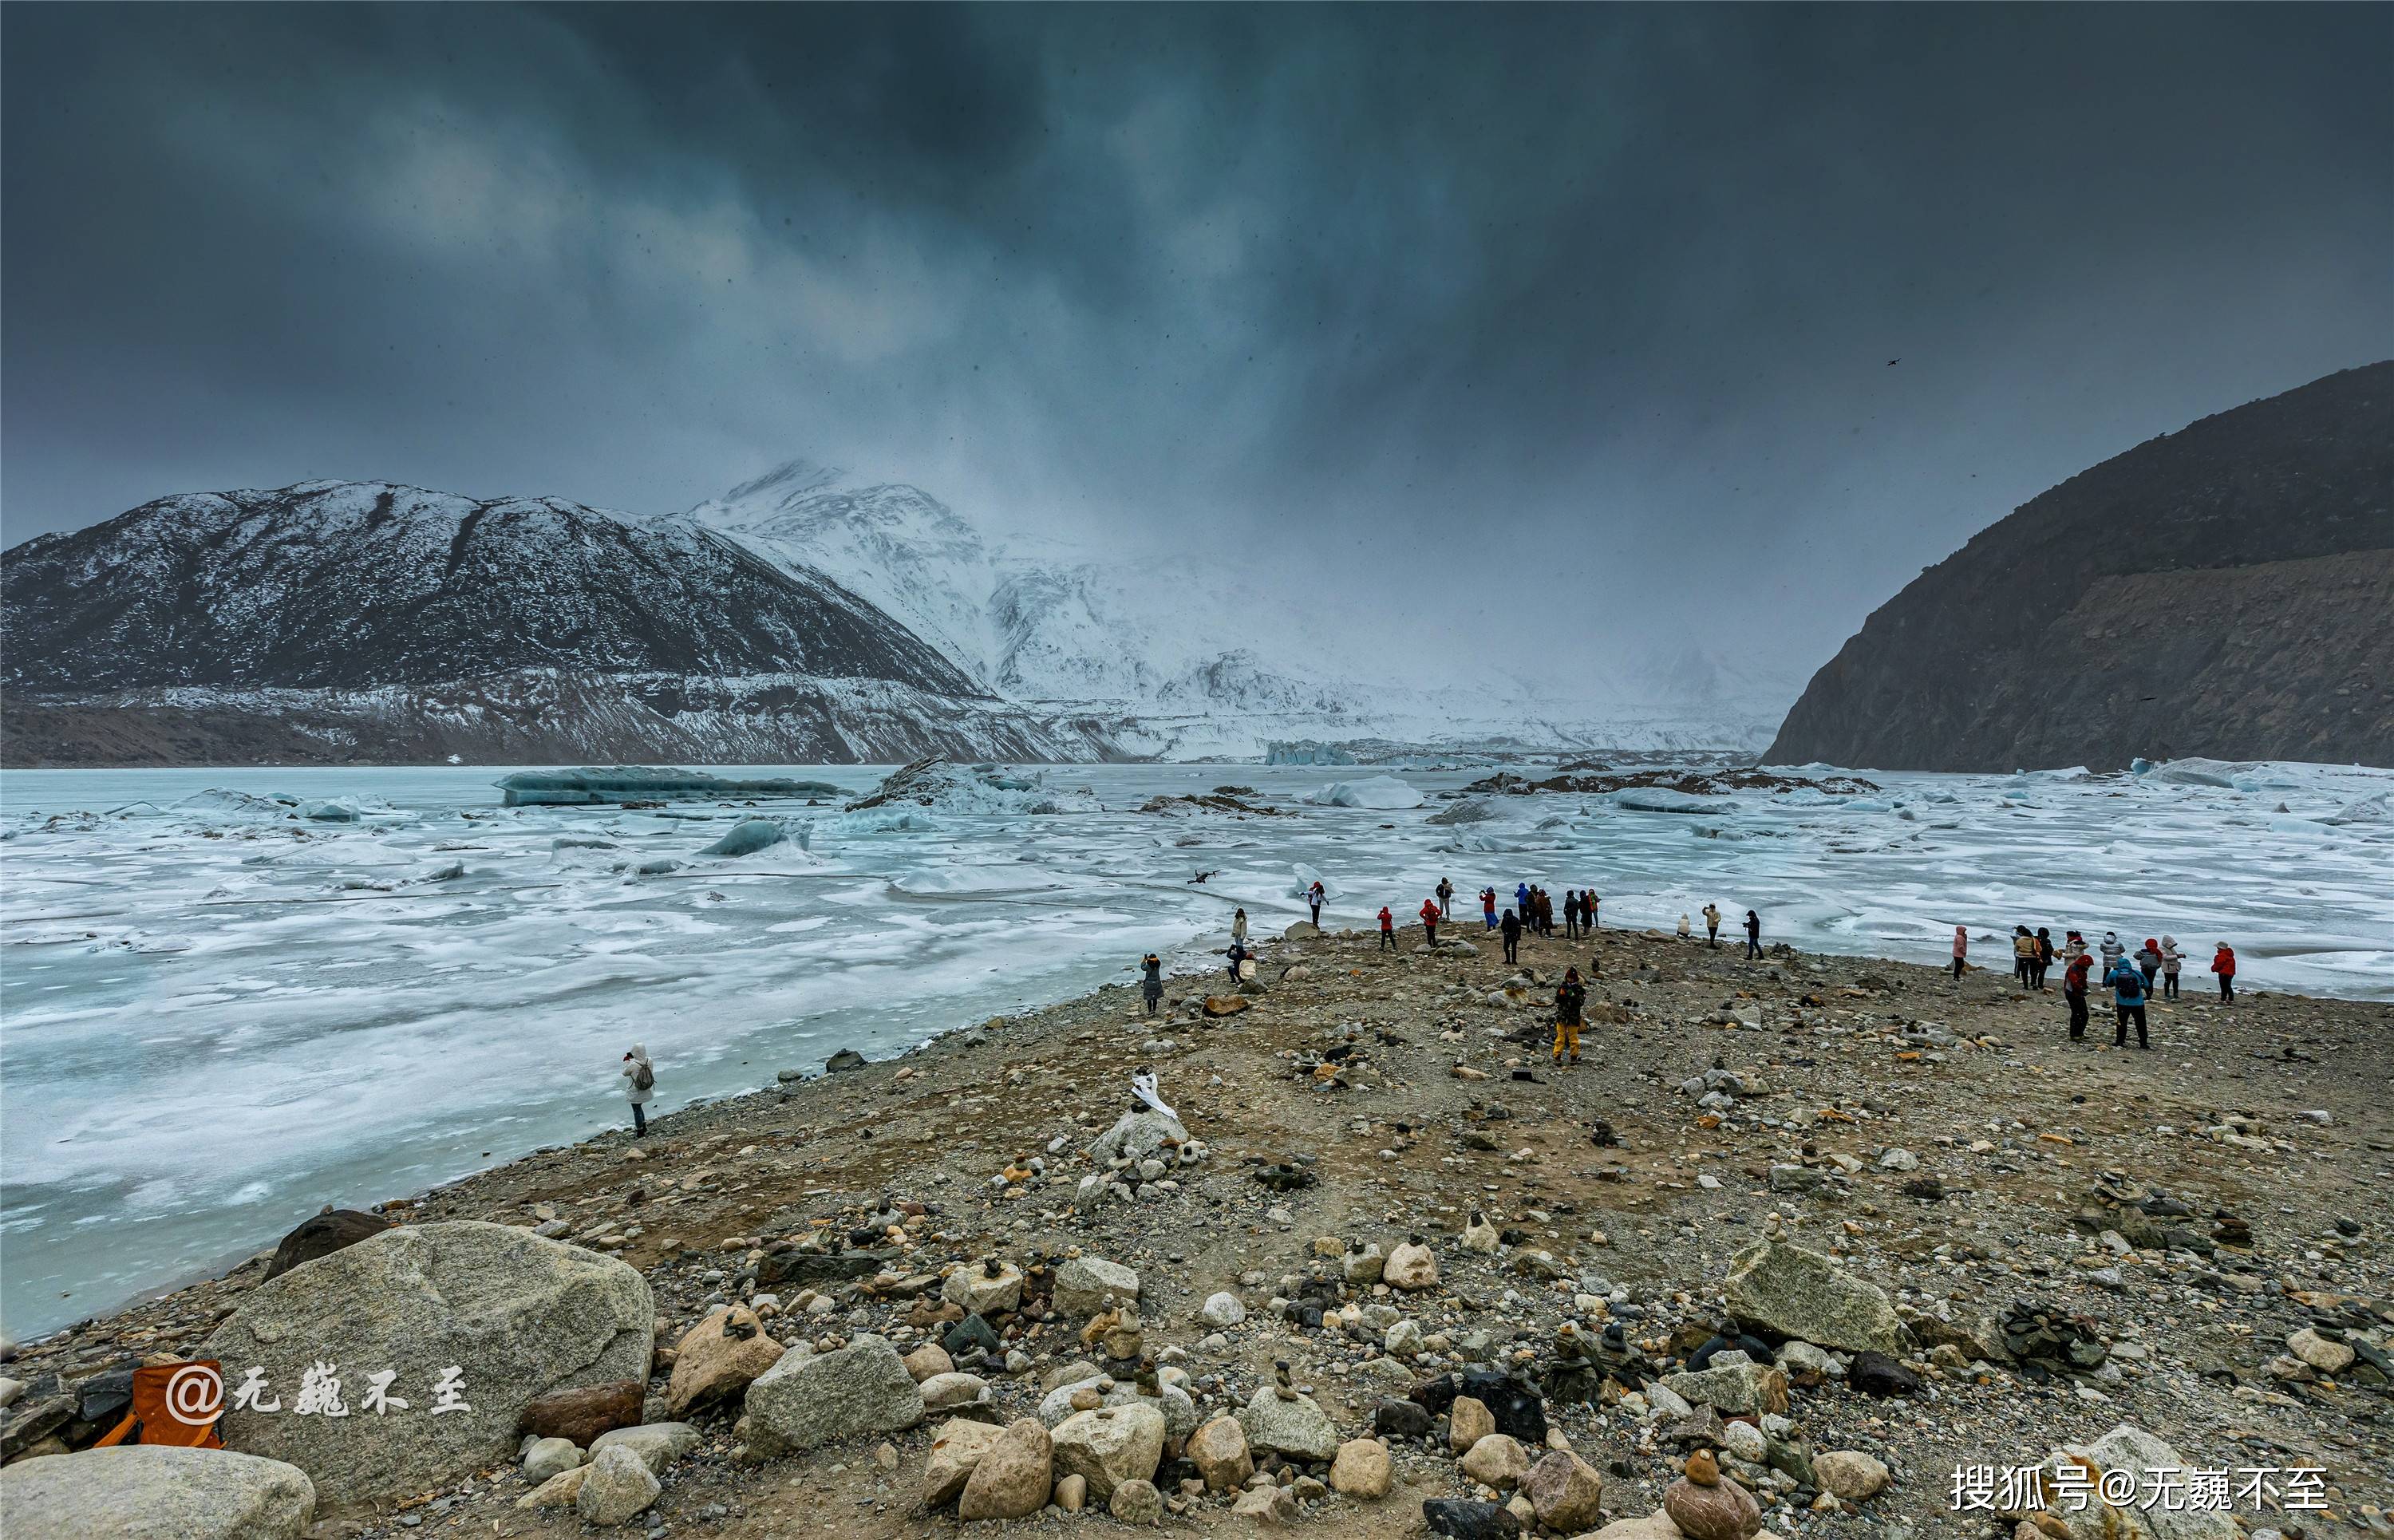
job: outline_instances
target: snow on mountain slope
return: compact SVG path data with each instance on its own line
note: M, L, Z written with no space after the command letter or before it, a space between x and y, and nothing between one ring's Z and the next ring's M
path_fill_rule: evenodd
M1480 663L1457 663L1453 681L1396 678L1361 612L1371 596L1324 594L1296 573L1227 565L1204 554L1143 549L1136 559L982 529L914 486L862 481L809 461L790 462L692 509L691 517L788 567L816 569L899 618L997 694L1030 706L1117 717L1130 737L1159 757L1256 755L1271 738L1372 736L1427 741L1524 732L1559 746L1758 748L1801 684L1774 671L1734 670L1695 645L1653 645L1622 660L1539 658L1526 678L1486 680Z

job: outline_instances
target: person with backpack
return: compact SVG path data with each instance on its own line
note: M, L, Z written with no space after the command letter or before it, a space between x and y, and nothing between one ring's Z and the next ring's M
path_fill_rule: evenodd
M1440 917L1445 918L1449 916L1454 890L1451 881L1446 876L1442 876L1435 890Z
M1240 981L1242 966L1250 954L1243 941L1234 941L1226 953L1230 979L1234 984Z
M1419 913L1426 933L1426 946L1432 948L1437 946L1436 929L1442 915L1436 898L1426 899Z
M1763 954L1759 943L1761 923L1756 911L1749 909L1745 917L1744 928L1747 939L1746 957L1750 960L1758 960Z
M2162 965L2163 959L2158 941L2149 937L2134 959L2143 977L2147 995L2151 997L2154 989L2154 981Z
M1396 950L1392 910L1384 904L1378 915L1381 950Z
M2032 986L2039 992L2045 992L2047 971L2056 955L2048 927L2039 927L2035 934L2037 951L2032 968Z
M1161 971L1162 966L1161 957L1151 951L1142 959L1142 990L1147 1016L1152 1017L1158 1014L1164 989Z
M1721 921L1721 915L1715 903L1709 901L1702 910L1707 928L1707 943L1709 947L1717 948L1717 935Z
M1323 883L1318 877L1309 886L1307 892L1307 899L1311 912L1311 922L1318 930L1320 925L1322 909L1326 894Z
M625 1056L620 1073L628 1082L627 1093L634 1119L636 1138L644 1138L646 1131L645 1104L651 1099L655 1083L652 1065L644 1046L636 1043Z
M1952 972L1954 979L1959 981L1966 972L1968 940L1966 926L1956 925L1952 948Z
M1497 907L1495 891L1492 886L1483 888L1480 897L1486 928L1491 932L1497 928Z
M1590 890L1583 894L1586 931L1591 935L1600 928L1600 898Z
M2179 977L2184 955L2172 936L2164 935L2161 940L2161 954L2163 965L2164 994L2165 998L2174 1000L2179 997Z
M1509 908L1504 912L1500 926L1502 937L1504 960L1509 964L1517 963L1519 943L1521 931L1521 924L1515 911Z
M2030 985L2035 951L2033 937L2025 925L2016 925L2013 941L2016 982L2024 990Z
M2114 1047L2125 1047L2128 1025L2133 1018L2137 1029L2138 1048L2149 1049L2146 1020L2146 1005L2149 995L2139 970L2124 957L2114 967L2108 981L2114 993L2117 1020Z
M2089 1021L2088 989L2093 958L2082 950L2066 966L2063 991L2069 1012L2069 1036L2072 1041L2083 1041Z
M2223 941L2217 943L2211 969L2217 976L2220 1000L2224 1003L2233 1003L2233 981L2236 971L2236 958L2230 945Z
M1570 1064L1576 1065L1580 1060L1580 1037L1586 992L1576 968L1568 968L1564 980L1556 990L1556 1009L1552 1059L1557 1065L1563 1064L1567 1046Z

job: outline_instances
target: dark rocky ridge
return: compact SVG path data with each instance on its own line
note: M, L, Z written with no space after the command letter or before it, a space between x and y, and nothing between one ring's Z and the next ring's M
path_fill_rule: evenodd
M827 578L777 569L734 543L686 521L643 521L555 499L483 501L377 483L312 482L277 490L165 497L80 533L37 536L3 556L7 685L22 691L83 691L167 687L321 689L420 685L546 666L588 673L783 674L883 680L947 695L982 694L968 678L910 632Z
M2038 496L1926 572L1878 610L1809 685L1766 756L1771 764L1822 762L1866 768L1996 772L2076 764L2112 770L2139 756L2394 764L2394 362L2379 362L2222 413L2132 449Z

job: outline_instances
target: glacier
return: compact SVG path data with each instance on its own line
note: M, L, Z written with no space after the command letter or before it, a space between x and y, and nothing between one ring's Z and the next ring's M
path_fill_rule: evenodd
M488 768L25 771L0 777L0 942L1 1083L0 1325L25 1337L265 1244L327 1201L357 1205L419 1190L542 1144L581 1138L622 1117L615 1066L635 1039L657 1054L662 1110L757 1087L842 1047L891 1055L946 1031L1132 978L1148 949L1187 976L1213 967L1235 906L1265 935L1306 915L1301 886L1318 873L1331 891L1325 924L1363 928L1383 902L1409 915L1443 875L1465 894L1525 880L1601 891L1606 924L1667 928L1711 899L1803 949L1938 962L1958 923L1994 943L2017 922L2235 943L2249 988L2394 1000L2394 824L2367 815L2394 791L2394 771L2291 764L2258 767L2252 790L2126 776L1987 777L1874 773L1871 794L1735 785L1699 816L1656 817L1580 791L1467 796L1480 770L1407 772L1422 806L1364 812L1313 801L1339 769L1243 766L1236 779L1283 817L1164 819L1137 810L1156 797L1208 796L1224 772L1207 765L1042 767L955 761L946 772L980 787L934 804L875 797L890 767L710 767L728 779L786 776L837 787L822 808L772 809L811 849L802 863L789 842L742 859L694 856L755 813L735 797L654 809L504 804ZM320 799L373 810L357 823L314 823L289 813ZM1082 810L1064 818L1030 809L1065 796ZM1467 806L1482 815L1462 828L1437 820Z

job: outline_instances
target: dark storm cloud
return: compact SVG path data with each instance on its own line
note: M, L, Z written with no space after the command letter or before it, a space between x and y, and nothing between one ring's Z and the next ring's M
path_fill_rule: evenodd
M340 476L677 507L796 453L920 481L969 511L1023 528L1107 529L1135 551L1202 533L1383 584L1391 612L1464 622L1562 598L1583 636L1689 632L1809 668L1913 572L2034 492L2158 430L2394 349L2394 135L2388 7L12 7L5 26L5 508L8 539L90 521L166 491Z

